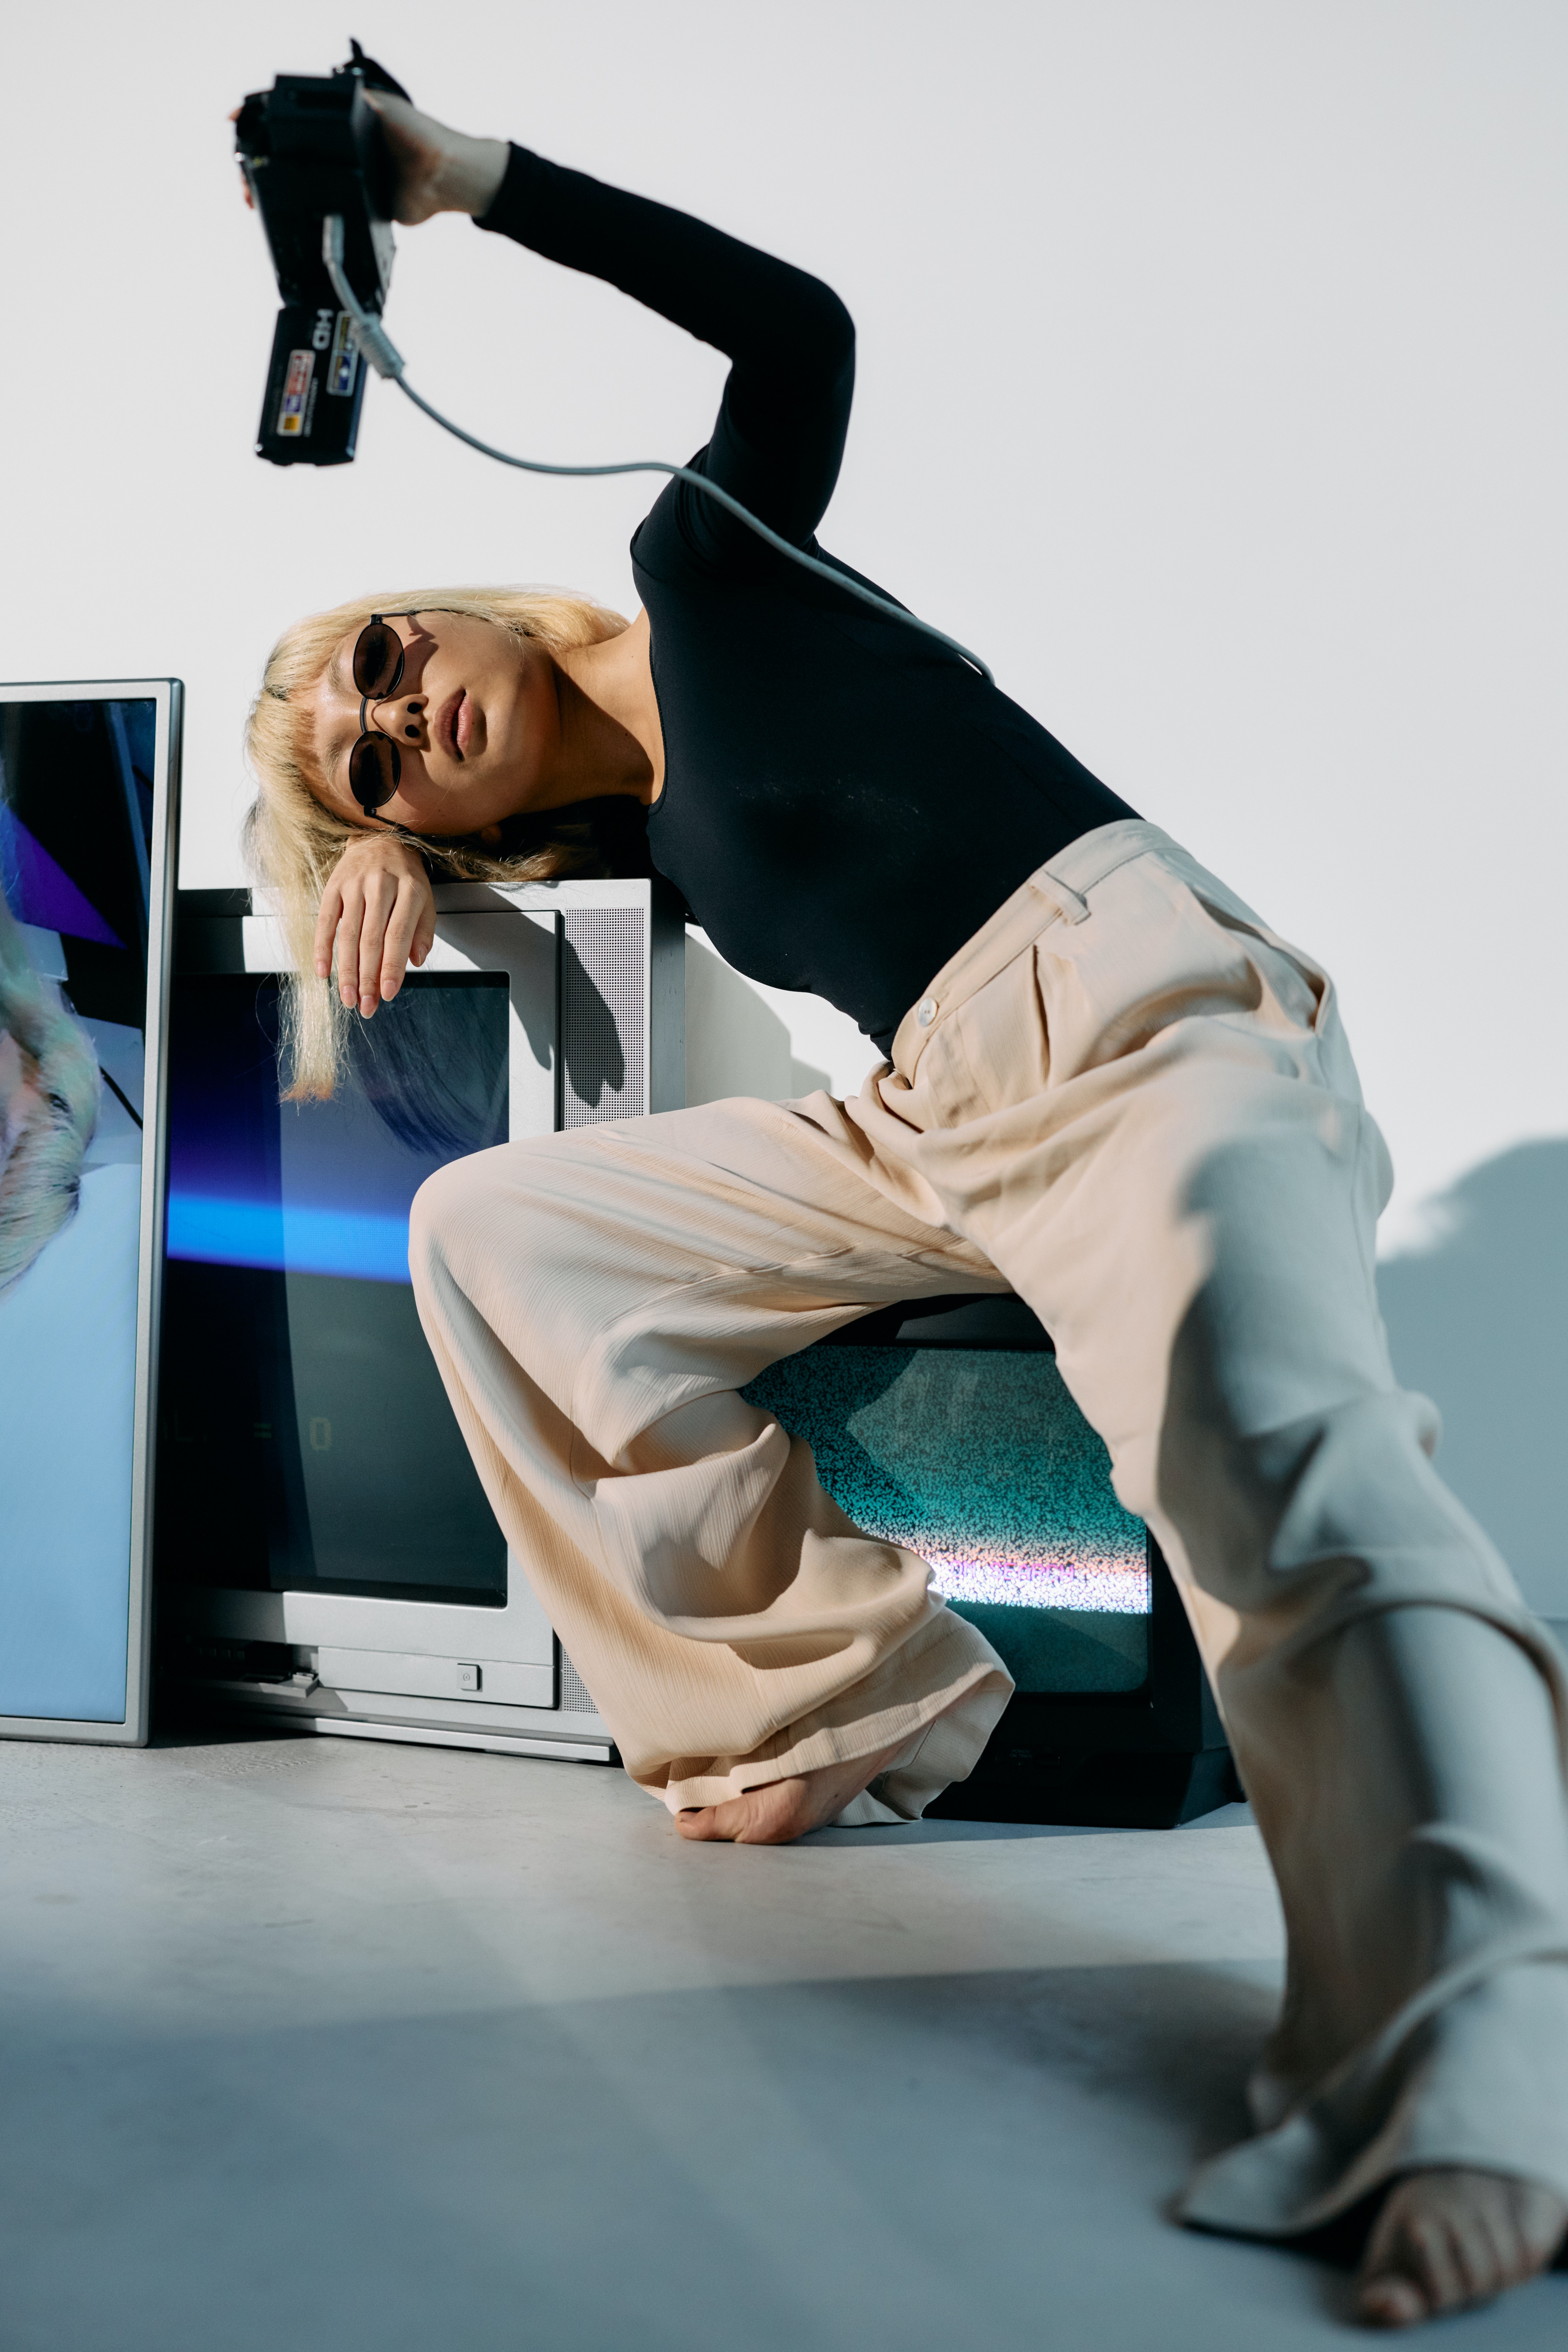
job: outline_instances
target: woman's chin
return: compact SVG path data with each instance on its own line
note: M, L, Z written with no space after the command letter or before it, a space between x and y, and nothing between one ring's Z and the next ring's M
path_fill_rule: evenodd
M390 808L384 814L404 831L436 845L468 840L483 844L487 847L498 847L504 839L500 822L475 817L466 823L448 810L440 814L412 812L404 815Z

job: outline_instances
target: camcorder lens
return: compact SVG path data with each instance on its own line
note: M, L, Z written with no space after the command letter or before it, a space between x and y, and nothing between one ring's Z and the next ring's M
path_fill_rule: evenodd
M398 746L385 736L369 735L361 738L351 753L349 767L350 786L355 799L366 814L377 809L395 795L400 780L401 761Z
M401 678L405 652L397 634L384 622L374 620L358 635L353 658L353 674L355 689L363 696L382 698L391 693Z

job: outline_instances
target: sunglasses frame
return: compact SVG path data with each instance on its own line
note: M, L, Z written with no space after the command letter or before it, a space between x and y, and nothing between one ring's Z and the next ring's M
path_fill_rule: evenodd
M401 753L395 740L367 726L367 714L372 699L384 700L395 693L404 676L406 649L394 633L398 647L397 661L386 688L377 694L362 693L360 711L360 734L350 750L348 767L350 790L365 816L379 822L390 822L378 816L380 808L398 792L401 777ZM373 613L356 638L354 651L351 660L351 676L357 670L359 648L372 628L379 627L394 617L416 617L418 607L390 614ZM384 789L384 776L377 772L374 787L363 781L373 770L380 770L384 758L381 746L390 752L391 783ZM369 742L378 747L373 760L360 761L361 747Z

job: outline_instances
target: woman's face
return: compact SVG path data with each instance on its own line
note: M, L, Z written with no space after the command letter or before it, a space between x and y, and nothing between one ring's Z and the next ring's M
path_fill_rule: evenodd
M560 717L555 665L543 647L483 618L437 611L386 618L404 646L404 671L395 694L364 708L364 725L396 742L402 758L399 789L377 812L377 817L426 836L471 835L528 808L548 804L548 780L559 749ZM337 645L322 677L305 698L312 710L321 796L336 813L373 831L377 819L366 819L349 787L348 759L361 730L361 699L351 677L357 623Z

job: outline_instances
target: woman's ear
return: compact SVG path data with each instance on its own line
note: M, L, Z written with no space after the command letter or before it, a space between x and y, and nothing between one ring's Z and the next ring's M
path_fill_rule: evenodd
M502 831L499 823L493 823L479 829L477 838L489 846L499 846L503 840Z

